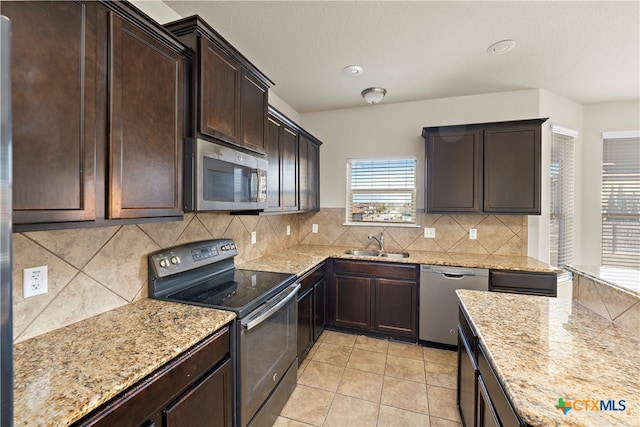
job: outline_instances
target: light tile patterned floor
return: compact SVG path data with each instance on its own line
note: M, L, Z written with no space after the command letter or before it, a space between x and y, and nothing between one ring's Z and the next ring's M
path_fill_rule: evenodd
M354 427L461 427L455 401L456 371L456 352L423 347L416 345L330 331L325 331L300 365L297 386L274 426L281 427L319 426Z

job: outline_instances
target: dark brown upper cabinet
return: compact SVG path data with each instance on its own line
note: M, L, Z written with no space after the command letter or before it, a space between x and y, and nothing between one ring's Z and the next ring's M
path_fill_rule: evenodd
M187 48L160 26L127 2L5 2L1 11L13 21L13 60L12 69L14 146L13 161L13 219L17 230L53 228L106 224L112 219L149 221L153 218L179 218L182 214L182 146L184 134L184 64Z
M156 40L137 27L112 12L111 17L111 45L109 51L111 70L109 82L111 97L110 109L109 196L108 218L132 218L182 215L183 113L183 93L184 59L178 52Z
M320 210L320 186L319 151L321 142L309 134L300 131L299 140L299 194L300 211L316 211Z
M220 35L198 16L194 15L165 25L165 27L196 52L192 74L192 98L189 128L189 136L211 138L264 154L267 152L267 129L268 89L274 84Z
M504 122L422 128L426 146L426 211L434 213L448 213L479 212L505 214L524 214L539 215L541 211L540 199L541 171L541 126L547 118Z
M293 124L284 116L270 106L269 111L268 126L267 149L268 169L267 173L268 207L266 211L276 212L281 211L297 211L299 207L298 202L298 132Z
M13 147L13 223L32 223L94 220L96 215L96 156L97 152L96 101L96 20L96 3L58 2L3 2L2 11L12 22L12 85Z

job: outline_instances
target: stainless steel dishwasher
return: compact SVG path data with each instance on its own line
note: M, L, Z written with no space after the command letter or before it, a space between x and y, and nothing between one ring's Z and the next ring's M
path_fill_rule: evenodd
M458 299L455 293L456 289L488 290L488 269L421 265L420 280L419 340L442 344L457 345L458 305Z

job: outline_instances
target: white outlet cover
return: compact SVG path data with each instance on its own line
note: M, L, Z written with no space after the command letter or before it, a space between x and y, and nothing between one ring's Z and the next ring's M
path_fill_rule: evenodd
M470 229L469 232L469 239L473 239L473 240L477 239L477 229Z
M291 233L291 229L290 225L287 225L286 228L286 234L288 237Z
M435 228L429 228L425 227L424 230L424 237L427 238L435 238Z
M23 297L25 298L48 293L48 265L23 269Z
M312 224L312 233L318 233L318 224Z
M252 231L251 234L251 244L256 244L257 240L257 238L256 231Z

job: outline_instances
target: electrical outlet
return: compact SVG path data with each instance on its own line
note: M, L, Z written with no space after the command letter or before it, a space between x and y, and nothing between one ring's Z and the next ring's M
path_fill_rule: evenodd
M287 225L286 228L286 234L288 237L291 233L291 230L290 225Z
M469 239L475 240L476 238L477 240L477 229L470 229L469 232Z
M256 244L257 240L257 238L256 231L252 231L251 234L251 244Z
M424 237L427 238L435 238L435 228L426 228L425 226L424 231Z
M48 291L48 265L23 269L23 296L26 298L47 293Z
M312 224L312 233L318 233L318 224Z

